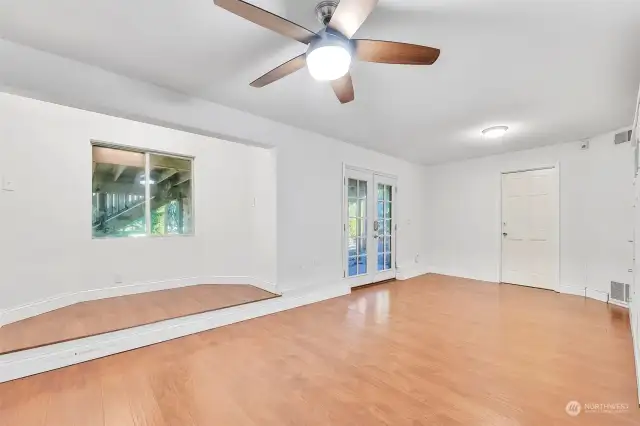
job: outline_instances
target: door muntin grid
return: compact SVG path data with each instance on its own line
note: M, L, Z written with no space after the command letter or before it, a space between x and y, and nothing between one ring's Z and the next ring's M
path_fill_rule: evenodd
M367 205L367 181L349 178L348 181L347 205L348 225L347 251L348 277L363 275L367 275L367 222L368 218Z
M392 237L393 217L392 219L393 186L385 184L379 183L376 190L377 219L374 225L374 229L377 240L377 271L386 271L391 269L393 256Z

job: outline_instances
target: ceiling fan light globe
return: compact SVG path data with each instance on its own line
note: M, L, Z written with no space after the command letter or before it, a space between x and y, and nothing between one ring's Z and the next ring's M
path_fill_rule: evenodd
M351 62L351 54L346 48L340 45L323 45L311 50L307 54L307 67L312 77L319 81L328 81L337 79L345 75L349 70Z

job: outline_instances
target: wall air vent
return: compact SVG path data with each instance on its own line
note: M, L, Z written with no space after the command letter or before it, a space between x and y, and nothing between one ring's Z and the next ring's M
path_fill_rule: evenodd
M630 131L626 131L615 134L614 139L614 143L617 144L625 143L630 141L631 139L632 134L632 130L628 130Z
M615 301L620 303L627 304L629 300L629 296L630 288L629 284L620 283L620 282L611 281L611 286L610 295L611 299Z

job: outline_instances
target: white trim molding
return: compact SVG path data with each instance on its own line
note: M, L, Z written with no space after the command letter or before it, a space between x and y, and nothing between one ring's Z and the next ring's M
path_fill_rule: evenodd
M567 285L560 285L558 292L559 293L579 296L583 297L588 298L602 302L619 306L625 308L629 307L625 302L619 302L609 298L609 293L598 290L591 289L587 287L583 287Z
M493 284L500 284L499 280L496 280L496 276L479 276L464 270L457 270L453 271L449 269L435 266L427 266L425 273L441 275L449 276L458 278L462 278L472 280L479 282Z
M609 298L608 303L614 305L625 308L630 309L630 308L629 304Z
M396 279L399 280L405 280L413 278L419 276L424 275L430 272L428 268L420 265L416 265L413 267L408 267L402 266L397 268L397 272Z
M609 293L591 289L587 288L586 289L585 296L592 299L607 303L609 302Z
M584 297L586 297L586 287L575 286L571 285L563 285L561 284L558 288L557 292L559 293L579 296Z
M351 289L343 283L331 285L308 287L286 293L280 297L210 312L183 317L128 329L12 353L0 356L0 383L68 366L170 340L239 322L275 313L313 303L349 294Z
M248 277L249 281L244 283L263 289L263 290L277 294L282 294L278 291L276 283L256 277Z
M251 276L201 276L199 277L185 277L166 280L141 282L112 287L79 291L79 292L64 293L0 311L0 326L8 324L58 309L78 303L107 298L170 289L203 284L214 284L218 285L231 284L247 284L278 294L275 284Z
M607 292L592 289L585 287L569 285L560 285L557 291L559 293L579 296L588 298L592 299L606 303L612 303Z

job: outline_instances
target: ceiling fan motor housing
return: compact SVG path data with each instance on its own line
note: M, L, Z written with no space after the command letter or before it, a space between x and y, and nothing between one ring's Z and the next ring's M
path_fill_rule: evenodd
M307 55L314 50L320 47L327 46L339 46L344 48L352 57L354 53L354 43L349 39L338 32L328 28L326 28L318 32L318 36L309 45L307 51Z
M316 9L316 15L318 19L322 24L326 26L329 22L338 4L338 1L330 0L325 0L317 4Z

